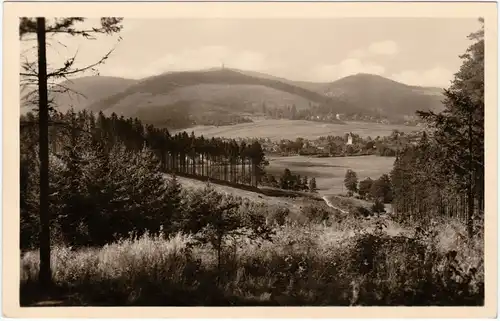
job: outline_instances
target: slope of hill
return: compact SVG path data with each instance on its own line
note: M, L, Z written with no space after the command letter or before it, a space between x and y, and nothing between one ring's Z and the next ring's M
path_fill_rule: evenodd
M81 94L54 94L54 101L62 113L72 107L76 110L87 108L96 112L103 111L107 114L114 113L128 117L137 117L148 123L179 128L188 127L194 124L220 125L240 123L250 121L247 116L256 112L261 112L264 102L267 107L284 108L295 105L298 110L310 110L310 106L324 106L323 112L353 114L386 118L392 120L401 120L414 115L416 110L442 110L442 94L439 88L410 86L379 76L367 74L352 75L330 83L319 83L289 80L258 72L230 69L212 69L203 71L173 72L137 80L99 76L78 78L61 84Z
M417 110L442 110L443 91L441 88L431 87L410 86L381 76L362 73L345 77L333 82L311 82L290 80L258 72L238 70L237 71L251 76L280 81L294 86L301 87L314 92L333 98L337 98L344 101L352 106L357 107L348 111L351 112L360 112L369 115L380 115L392 119L401 119L407 116L413 116Z
M340 79L325 86L322 90L326 96L341 98L369 113L378 114L392 118L400 118L414 115L417 110L438 110L442 108L442 96L438 88L429 88L406 85L377 75L365 74L357 74Z
M91 110L97 111L109 109L118 104L128 96L133 95L138 93L156 96L170 95L176 90L187 87L196 86L193 90L204 89L198 85L206 84L222 86L226 86L226 90L230 91L235 88L228 88L227 85L238 85L253 86L254 89L263 87L272 89L274 93L281 92L308 100L316 103L336 105L337 108L342 109L352 108L354 107L338 99L331 99L319 93L308 90L302 87L272 79L261 78L247 75L230 69L220 69L222 70L194 71L162 74L162 75L146 78L122 92L108 97L90 106ZM136 105L145 103L137 101ZM144 106L136 106L139 108Z
M299 110L309 108L309 100L303 97L283 91L260 85L230 84L210 84L202 83L200 84L192 85L176 88L166 93L157 94L141 91L132 91L126 95L116 103L104 109L105 112L110 113L114 112L128 115L132 115L137 112L138 107L145 109L152 107L169 106L182 101L189 101L191 106L210 109L209 105L218 106L229 111L248 112L260 110L264 101L267 106L273 106L277 107L287 105L295 105ZM104 110L100 107L97 107L93 106L94 110Z
M124 90L137 82L137 80L105 76L88 76L65 81L55 88L59 90L64 87L70 90L65 93L54 92L50 94L50 98L52 98L58 111L65 112L72 108L76 111L84 109L93 103ZM22 101L20 106L26 111L32 107L27 103Z

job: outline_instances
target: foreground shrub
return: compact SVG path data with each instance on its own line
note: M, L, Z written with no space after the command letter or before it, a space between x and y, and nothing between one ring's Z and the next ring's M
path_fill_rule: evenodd
M243 233L237 237L225 239L220 261L212 245L196 243L192 236L180 235L166 239L162 236L145 235L139 238L131 238L99 248L72 251L64 247L56 248L53 253L54 279L58 286L79 295L78 301L67 300L65 304L124 305L339 305L483 305L484 279L481 248L468 246L457 238L452 251L438 242L432 245L424 237L390 236L381 231L341 234L331 228L320 225L298 226L286 225L276 230L272 239L257 239L253 241ZM37 276L38 256L30 251L21 258L21 295L25 305L30 303L29 290ZM448 238L438 232L436 238Z
M313 204L306 204L301 210L301 215L305 218L307 223L313 223L317 224L324 223L326 224L329 220L330 219L331 211L324 206Z

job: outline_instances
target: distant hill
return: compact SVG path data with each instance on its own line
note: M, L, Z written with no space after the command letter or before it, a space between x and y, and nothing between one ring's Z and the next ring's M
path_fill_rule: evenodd
M298 109L307 109L313 104L320 105L327 105L337 110L352 110L356 108L337 98L330 98L317 92L279 80L252 76L230 69L218 69L212 70L169 73L143 79L125 90L105 98L90 105L89 109L109 114L113 112L129 117L138 117L144 121L160 125L189 125L188 117L196 123L206 123L212 119L224 123L244 122L244 119L236 119L262 110L262 106L264 102L268 107L287 108L293 105ZM171 113L175 113L177 121L171 118ZM168 117L170 121L162 121Z
M217 87L204 87L199 85L216 85L225 87L228 92L226 95L234 95L234 87L230 86L240 85L239 89L243 89L248 90L251 85L255 91L259 87L263 87L269 93L268 89L272 89L274 93L282 92L281 97L285 92L289 96L295 96L315 103L332 104L337 104L339 108L344 108L353 107L337 99L331 99L321 94L293 84L274 79L251 76L235 70L227 69L221 69L217 70L180 72L176 73L168 73L157 76L146 78L122 92L108 97L94 104L90 108L93 110L104 110L110 108L119 103L129 95L133 95L139 93L153 96L162 95L169 95L180 89L193 86L198 86L193 88L194 92L206 89L212 90ZM201 95L197 95L205 98L205 94ZM185 91L190 94L191 92Z
M220 124L244 122L246 117L256 112L262 111L264 103L267 107L288 108L293 105L299 110L307 110L314 106L325 106L334 113L356 114L386 118L390 120L401 120L414 115L417 110L438 110L443 108L441 101L443 97L439 88L410 86L377 75L363 74L352 75L333 82L323 83L290 80L258 72L221 68L198 71L171 72L138 80L100 76L78 78L62 84L84 95L55 94L54 99L60 111L65 111L72 107L76 110L86 108L96 112L102 111L107 114L114 113L128 117L138 117L144 121L159 125L187 127L197 123L205 123L215 119L214 125Z
M130 86L137 82L137 80L105 76L87 76L62 82L60 85L71 90L67 93L61 93L55 92L50 95L57 107L57 110L64 112L72 108L76 111L87 108L93 103L124 90ZM26 112L33 107L23 101L21 105Z
M413 116L417 110L442 110L443 89L435 87L430 87L410 86L378 75L366 74L362 73L345 77L333 82L317 82L295 81L277 77L263 73L250 71L240 71L240 72L257 77L276 80L313 91L332 98L336 98L356 107L355 110L368 114L385 116L390 119L400 119L406 116Z
M439 110L443 108L441 90L437 88L412 86L406 85L377 75L365 74L358 74L343 78L334 82L330 83L323 87L322 93L329 97L335 97L343 99L369 113L379 114L391 118L399 118L414 115L417 110Z

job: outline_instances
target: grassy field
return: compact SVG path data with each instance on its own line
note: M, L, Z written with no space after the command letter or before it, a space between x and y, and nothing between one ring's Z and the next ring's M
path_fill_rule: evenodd
M193 241L193 235L179 235L169 238L145 236L123 240L103 247L75 250L60 245L52 250L53 278L57 288L52 295L45 290L37 290L36 286L39 263L37 251L26 252L21 259L21 306L45 305L74 306L302 306L396 306L405 305L420 306L443 305L459 306L484 304L483 248L480 239L471 243L463 240L464 227L450 222L432 227L437 236L430 240L386 233L354 233L344 225L327 227L320 225L278 227L272 241L260 240L253 241L243 236L227 244L222 254L222 263L218 265L215 250L208 245L189 246ZM451 271L469 271L478 268L472 279L467 273L457 279Z
M394 161L394 157L382 157L372 155L368 156L337 157L327 158L317 158L304 156L274 157L269 158L269 165L265 171L275 175L281 175L285 168L290 169L293 174L299 174L302 176L315 177L319 191L322 195L328 195L341 193L345 191L343 180L347 170L352 168L358 175L358 179L362 180L368 177L375 179L379 177L383 174L387 174L391 171Z
M257 137L268 138L272 140L289 139L293 140L299 137L310 139L315 139L321 136L336 135L343 135L349 132L365 137L370 136L374 138L378 136L385 136L390 134L395 129L405 132L409 132L419 129L415 126L393 125L388 125L375 123L359 122L348 122L345 124L331 124L300 120L283 120L261 119L254 119L254 123L247 123L228 126L196 126L184 130L188 132L194 131L195 135L202 135L205 137L219 137L234 138Z

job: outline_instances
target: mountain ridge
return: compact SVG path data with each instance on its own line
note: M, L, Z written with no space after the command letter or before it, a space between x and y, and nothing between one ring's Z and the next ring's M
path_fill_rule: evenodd
M138 79L104 76L89 76L73 79L67 85L76 91L82 91L87 98L81 102L71 104L65 95L56 95L55 102L62 106L61 111L69 109L69 105L76 105L75 110L87 109L97 112L113 112L129 117L141 116L148 122L148 114L156 120L169 117L169 113L181 113L186 120L196 114L210 118L217 114L226 114L232 117L240 117L260 111L264 104L280 109L295 106L300 110L309 109L313 106L327 106L331 112L377 116L397 120L413 116L416 110L438 110L442 107L440 89L433 87L412 86L377 75L362 73L348 76L332 82L312 82L291 80L259 72L227 68L211 68L207 70L170 72Z

